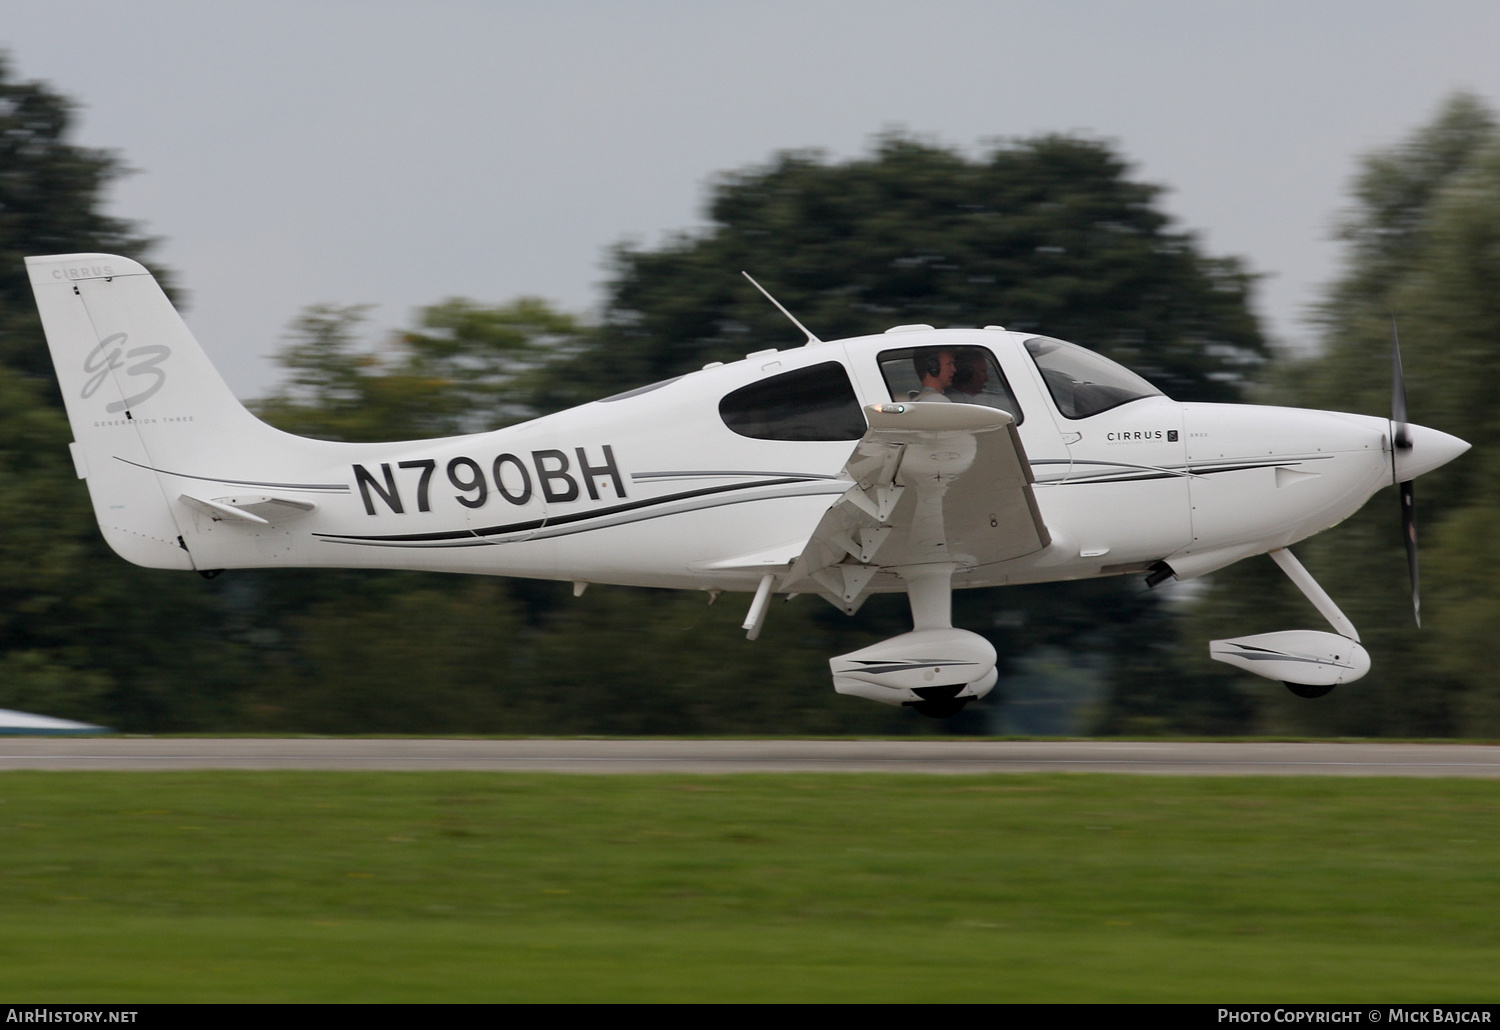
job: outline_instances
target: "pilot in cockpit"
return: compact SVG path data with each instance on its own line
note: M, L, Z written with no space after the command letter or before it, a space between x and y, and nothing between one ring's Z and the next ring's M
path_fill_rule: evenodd
M921 348L913 353L913 365L922 387L919 391L913 391L909 399L921 402L935 401L940 402L952 402L946 391L952 386L957 369L953 350L946 348Z

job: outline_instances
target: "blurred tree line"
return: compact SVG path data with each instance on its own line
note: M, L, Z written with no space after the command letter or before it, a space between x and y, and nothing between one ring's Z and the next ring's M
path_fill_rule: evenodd
M455 297L419 311L408 329L372 348L362 341L362 308L312 307L290 325L281 355L282 387L251 406L281 429L330 439L385 440L484 431L769 346L794 346L801 337L738 276L746 267L824 339L876 331L904 322L1034 328L1096 348L1141 371L1179 400L1269 399L1381 412L1383 305L1395 304L1411 329L1407 361L1413 419L1483 443L1489 294L1499 258L1482 230L1500 231L1490 116L1474 100L1460 100L1418 138L1368 162L1347 227L1352 269L1325 309L1326 354L1281 372L1248 307L1253 280L1236 260L1210 257L1160 211L1160 188L1133 181L1122 158L1100 142L1055 135L1000 144L976 158L905 136L883 137L866 157L840 163L803 151L721 177L711 189L707 226L654 247L618 247L602 319L595 325L532 298L494 306ZM150 261L150 244L133 225L101 215L103 189L122 169L117 157L68 143L69 102L41 84L16 82L0 60L0 668L0 706L96 721L125 730L566 733L976 732L994 727L994 706L975 706L945 724L833 694L826 659L910 628L904 598L876 597L852 620L810 595L776 607L756 644L737 629L747 598L595 586L577 600L563 583L335 570L232 571L214 580L134 568L107 552L66 452L69 437L22 264L25 254L99 250ZM1271 614L1297 613L1297 599L1255 562L1217 576L1196 605L1167 604L1132 578L956 594L955 619L993 639L1015 684L1065 658L1063 674L1099 685L1091 723L1108 731L1242 732L1266 728L1378 733L1483 731L1500 702L1482 688L1486 639L1474 614L1500 601L1486 575L1485 510L1497 500L1478 452L1419 489L1432 626L1421 639L1400 622L1403 568L1393 498L1306 549L1306 559L1365 632L1377 665L1370 691L1335 691L1330 704L1295 706L1197 657L1210 633L1251 632Z

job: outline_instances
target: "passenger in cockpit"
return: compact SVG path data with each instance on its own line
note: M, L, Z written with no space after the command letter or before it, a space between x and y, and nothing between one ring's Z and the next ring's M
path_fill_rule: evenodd
M955 403L987 404L991 403L980 398L990 379L988 363L983 352L974 348L965 348L955 356L955 372L950 386L944 390L945 396Z

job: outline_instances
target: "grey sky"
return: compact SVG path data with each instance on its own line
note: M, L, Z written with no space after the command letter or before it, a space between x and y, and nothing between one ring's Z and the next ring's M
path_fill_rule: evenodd
M1240 255L1266 275L1260 306L1278 340L1303 346L1312 338L1300 317L1336 268L1337 250L1327 237L1358 155L1403 138L1457 88L1500 99L1500 6L1491 2L1066 2L565 2L517 4L468 2L120 2L6 3L0 37L22 77L42 79L83 103L80 143L116 149L138 172L116 188L112 208L164 240L158 254L189 292L188 320L239 395L259 395L277 378L268 356L290 318L311 302L376 303L375 328L404 325L414 307L459 294L492 303L534 293L581 312L598 306L608 246L625 239L651 243L696 224L713 174L761 162L778 149L818 147L839 158L861 154L876 133L895 126L974 153L986 138L1075 131L1114 141L1144 179L1171 187L1166 206L1215 253Z

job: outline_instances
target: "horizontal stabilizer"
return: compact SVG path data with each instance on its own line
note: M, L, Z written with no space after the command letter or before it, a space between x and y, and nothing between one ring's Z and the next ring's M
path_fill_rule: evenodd
M268 496L227 497L210 500L182 494L179 499L191 508L217 521L228 521L263 526L308 514L317 508L313 502Z

